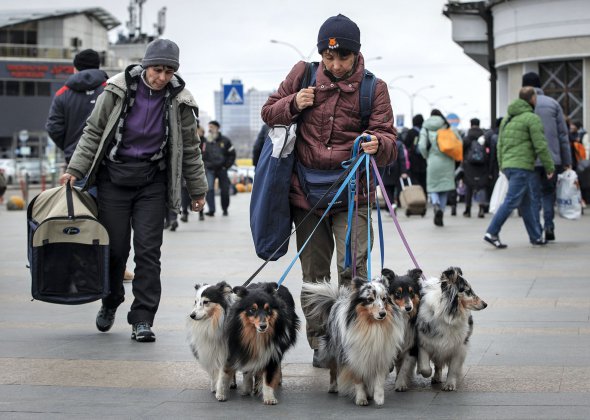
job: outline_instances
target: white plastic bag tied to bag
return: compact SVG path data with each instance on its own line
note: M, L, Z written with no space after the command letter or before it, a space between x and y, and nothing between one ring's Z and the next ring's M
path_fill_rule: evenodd
M508 180L504 174L501 171L496 182L490 199L489 208L489 213L495 213L500 206L504 202L508 189Z
M580 218L582 211L581 193L577 175L575 171L569 169L558 175L556 196L557 194L557 206L559 215L564 218L569 219L575 219Z

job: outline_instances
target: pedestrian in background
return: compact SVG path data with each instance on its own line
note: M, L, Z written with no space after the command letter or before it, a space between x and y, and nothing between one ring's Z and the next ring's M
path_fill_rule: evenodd
M535 217L536 207L534 201L535 187L538 175L535 171L535 162L538 157L543 164L548 178L552 178L555 168L544 134L541 119L534 112L537 96L533 87L522 87L519 93L519 97L509 105L507 115L503 120L500 129L498 148L498 160L501 170L507 177L509 184L505 199L496 212L487 229L484 240L497 248L504 248L508 246L500 241L499 233L503 225L514 209L518 208L528 234L530 242L534 245L545 245L547 241L543 238L541 229Z
M228 215L228 209L230 202L230 182L227 171L234 163L236 158L236 152L229 138L221 134L220 129L220 125L217 121L213 120L208 123L209 133L206 137L206 142L204 147L203 160L206 168L207 180L209 187L206 198L208 209L205 215L210 216L214 216L216 211L215 198L215 180L218 180L221 198L221 205L224 217Z
M471 217L472 200L477 197L479 206L478 217L483 218L485 211L485 206L489 198L486 190L489 180L489 145L484 136L484 132L480 127L480 119L474 118L470 120L471 127L467 132L463 139L463 153L464 159L462 163L463 171L463 181L465 185L465 210L462 215L465 217Z
M298 162L308 168L322 170L341 169L341 162L349 160L355 139L362 134L370 135L370 141L360 143L364 153L374 155L378 166L384 166L393 161L396 155L394 120L387 85L380 79L376 79L370 119L367 127L362 127L361 117L358 112L349 112L354 108L358 109L360 85L364 78L365 64L360 48L360 31L357 24L342 14L328 18L318 31L317 46L322 59L317 70L315 86L300 88L307 69L305 61L298 62L262 108L262 119L270 126L298 123L298 137L295 145ZM307 216L310 205L300 185L297 174L292 175L290 201L295 224L299 226L296 237L298 250L309 237L310 242L300 255L303 278L304 282L330 281L332 256L336 245L338 285L348 285L351 280L351 269L344 269L347 216L346 207L331 212L310 239L311 232L321 216L315 213ZM353 242L358 241L356 261L356 271L358 276L367 277L367 228L371 222L366 200L374 201L374 186L369 190L362 179L358 188L368 193L359 195L357 228L352 230ZM314 325L308 320L306 324L309 345L314 351L313 365L318 367L317 352L320 336L324 333L323 325Z
M567 127L562 108L556 100L545 95L541 87L541 83L538 73L530 72L523 75L522 80L522 86L533 87L537 97L534 111L540 117L544 129L544 133L557 175L572 167L572 159ZM553 177L547 177L547 173L541 162L537 161L534 168L537 173L537 181L535 185L534 200L534 212L539 228L544 231L545 239L550 241L555 240L555 234L554 219L555 213L557 176ZM541 225L540 211L543 210L543 225Z
M204 206L207 185L196 132L198 108L183 80L175 74L179 67L179 47L170 40L156 39L148 45L141 65L132 65L110 79L87 122L77 147L61 180L72 183L88 175L87 185L97 184L99 219L108 231L110 240L110 294L102 300L102 305L96 317L96 327L103 332L109 331L114 323L117 308L124 300L123 274L130 249L131 229L133 227L133 243L136 267L132 287L134 298L126 320L132 325L132 339L141 342L152 342L156 338L152 328L161 297L160 263L165 205L176 210L180 207L181 178L185 177L192 200L193 210L198 211Z
M263 124L261 127L254 144L252 152L252 158L253 166L256 167L266 138L269 132L270 128L267 124Z
M426 161L420 152L418 146L420 131L424 122L424 118L421 114L417 114L412 119L413 127L408 131L404 142L410 163L410 168L408 172L409 175L413 184L421 185L425 192L427 191L426 178L426 170L427 166Z
M420 152L427 162L427 191L433 207L434 215L434 224L437 226L444 226L443 217L449 194L456 189L455 178L455 160L440 151L437 142L437 130L451 127L449 123L438 109L432 109L430 117L423 124L420 134L418 146ZM461 138L460 134L452 127L458 140Z

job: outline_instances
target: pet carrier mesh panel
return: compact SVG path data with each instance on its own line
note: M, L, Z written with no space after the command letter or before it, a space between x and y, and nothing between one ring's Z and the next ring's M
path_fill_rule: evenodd
M109 239L107 231L97 219L98 208L94 199L90 194L67 185L42 192L32 200L27 209L28 235L28 255L32 279L32 295L34 299L52 303L67 304L79 304L91 302L107 296L109 292Z

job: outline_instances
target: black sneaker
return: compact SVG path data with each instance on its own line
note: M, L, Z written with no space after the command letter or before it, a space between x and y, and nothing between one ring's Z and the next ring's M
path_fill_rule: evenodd
M116 311L116 308L113 309L105 307L106 306L102 305L97 315L96 320L96 326L98 330L102 332L106 332L110 330L114 323Z
M498 249L502 249L507 248L507 245L502 243L499 238L498 236L494 236L488 233L486 233L483 239L487 242L494 246L494 247Z
M540 238L534 241L531 241L531 244L534 246L543 246L547 245L547 240L542 238Z
M170 230L171 231L176 231L176 229L177 229L179 225L177 221L175 220L171 223Z
M155 335L151 329L151 324L145 321L141 321L132 325L132 333L131 338L139 342L154 342L156 338Z
M201 211L199 213L199 221L203 221L205 220L204 213L205 212Z
M223 216L228 216L228 211L227 210L223 210Z
M206 212L205 215L211 217L212 217L216 214L214 212L208 211L210 212Z
M435 208L434 223L437 226L443 226L443 212L438 206Z
M555 240L555 236L554 229L550 228L546 228L545 231L545 240L548 241L553 241Z
M183 213L180 218L181 221L186 223L187 221L188 223L188 214Z

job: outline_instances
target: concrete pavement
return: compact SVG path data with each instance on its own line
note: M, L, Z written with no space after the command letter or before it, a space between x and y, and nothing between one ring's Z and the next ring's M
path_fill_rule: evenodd
M110 333L99 333L93 324L100 302L77 306L61 306L30 300L30 276L26 266L26 212L0 211L0 419L114 418L380 418L575 419L590 418L590 215L576 221L556 219L556 242L542 248L530 246L521 219L510 218L500 236L510 248L498 251L481 240L491 216L484 219L451 217L447 209L444 229L433 226L430 209L426 218L398 216L416 258L428 276L437 276L450 265L460 266L477 293L490 305L486 310L474 313L475 329L464 370L464 378L457 392L446 393L417 377L407 393L393 392L393 376L387 382L385 407L357 407L346 398L327 393L328 371L311 367L311 355L302 330L297 347L286 355L282 390L278 393L279 405L266 408L257 397L242 397L232 390L228 402L218 403L208 389L208 378L196 363L185 341L184 326L193 301L193 285L198 282L216 282L223 279L234 285L242 284L262 262L253 251L248 222L249 194L233 195L229 217L216 216L200 223L194 214L174 232L165 231L162 261L163 296L154 328L158 340L154 343L132 342L125 316L131 302L131 286L126 284L128 299L119 309L115 325ZM386 235L386 266L400 272L413 267L390 218L384 224ZM296 252L292 241L288 255L267 266L257 279L276 282ZM301 283L300 264L296 264L285 282L298 300ZM380 270L377 249L373 253L373 272ZM7 191L6 199L17 191Z

